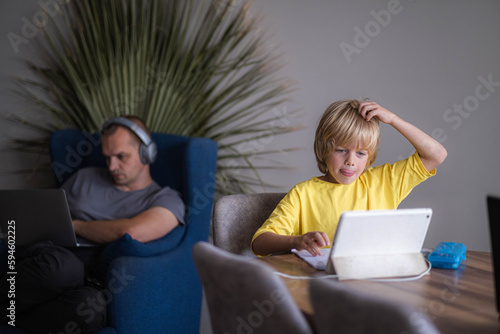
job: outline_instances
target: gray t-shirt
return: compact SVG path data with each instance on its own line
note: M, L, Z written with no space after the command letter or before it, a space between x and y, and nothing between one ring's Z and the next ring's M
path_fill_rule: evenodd
M171 211L178 220L180 224L184 225L185 206L178 192L168 187L161 188L155 181L144 189L126 192L118 189L114 185L111 177L106 169L93 167L88 167L80 170L69 178L62 186L61 188L65 190L72 218L86 221L97 220L112 220L117 219L130 218L152 207L163 207Z

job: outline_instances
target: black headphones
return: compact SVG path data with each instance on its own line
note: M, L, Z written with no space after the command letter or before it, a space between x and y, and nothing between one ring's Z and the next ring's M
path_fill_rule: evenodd
M139 153L140 159L143 164L150 164L154 162L156 158L157 154L157 147L154 141L150 138L148 134L136 124L132 121L126 118L122 117L114 117L104 122L101 133L103 132L112 125L114 124L123 126L127 128L137 135L140 138L141 142L139 149Z

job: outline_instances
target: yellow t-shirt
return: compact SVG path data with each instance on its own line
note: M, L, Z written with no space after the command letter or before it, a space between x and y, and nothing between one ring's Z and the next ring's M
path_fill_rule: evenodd
M435 174L436 170L428 172L423 165L417 152L405 160L398 161L393 164L386 164L371 168L361 174L359 178L349 185L338 184L320 180L317 176L299 183L292 188L261 227L254 235L252 241L261 234L267 232L272 232L282 235L300 235L313 231L321 231L326 233L332 241L341 213L345 211L360 210L371 210L396 209L400 203L411 191L418 184Z

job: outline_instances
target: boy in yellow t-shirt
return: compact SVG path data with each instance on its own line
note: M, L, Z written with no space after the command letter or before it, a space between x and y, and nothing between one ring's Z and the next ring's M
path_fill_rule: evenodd
M321 255L321 247L329 246L337 227L337 223L342 212L352 210L371 210L396 209L401 201L407 196L416 185L435 174L435 168L445 160L447 153L442 145L414 126L372 101L342 100L330 105L322 116L316 131L314 147L318 168L323 175L295 185L278 205L269 218L255 234L252 240L252 248L255 254L264 255L286 251L291 249L306 250L313 255ZM371 168L376 158L380 134L379 121L391 125L403 135L415 147L416 152L407 159Z

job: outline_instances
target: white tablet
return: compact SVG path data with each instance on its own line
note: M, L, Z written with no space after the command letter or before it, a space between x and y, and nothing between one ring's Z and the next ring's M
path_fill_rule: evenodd
M351 279L411 276L420 274L427 270L428 265L421 253L422 246L425 239L432 215L432 209L428 208L418 209L349 211L343 213L340 218L337 230L333 239L331 251L322 250L324 254L323 258L294 252L317 269L323 269L326 263L326 272L339 275L339 279Z

